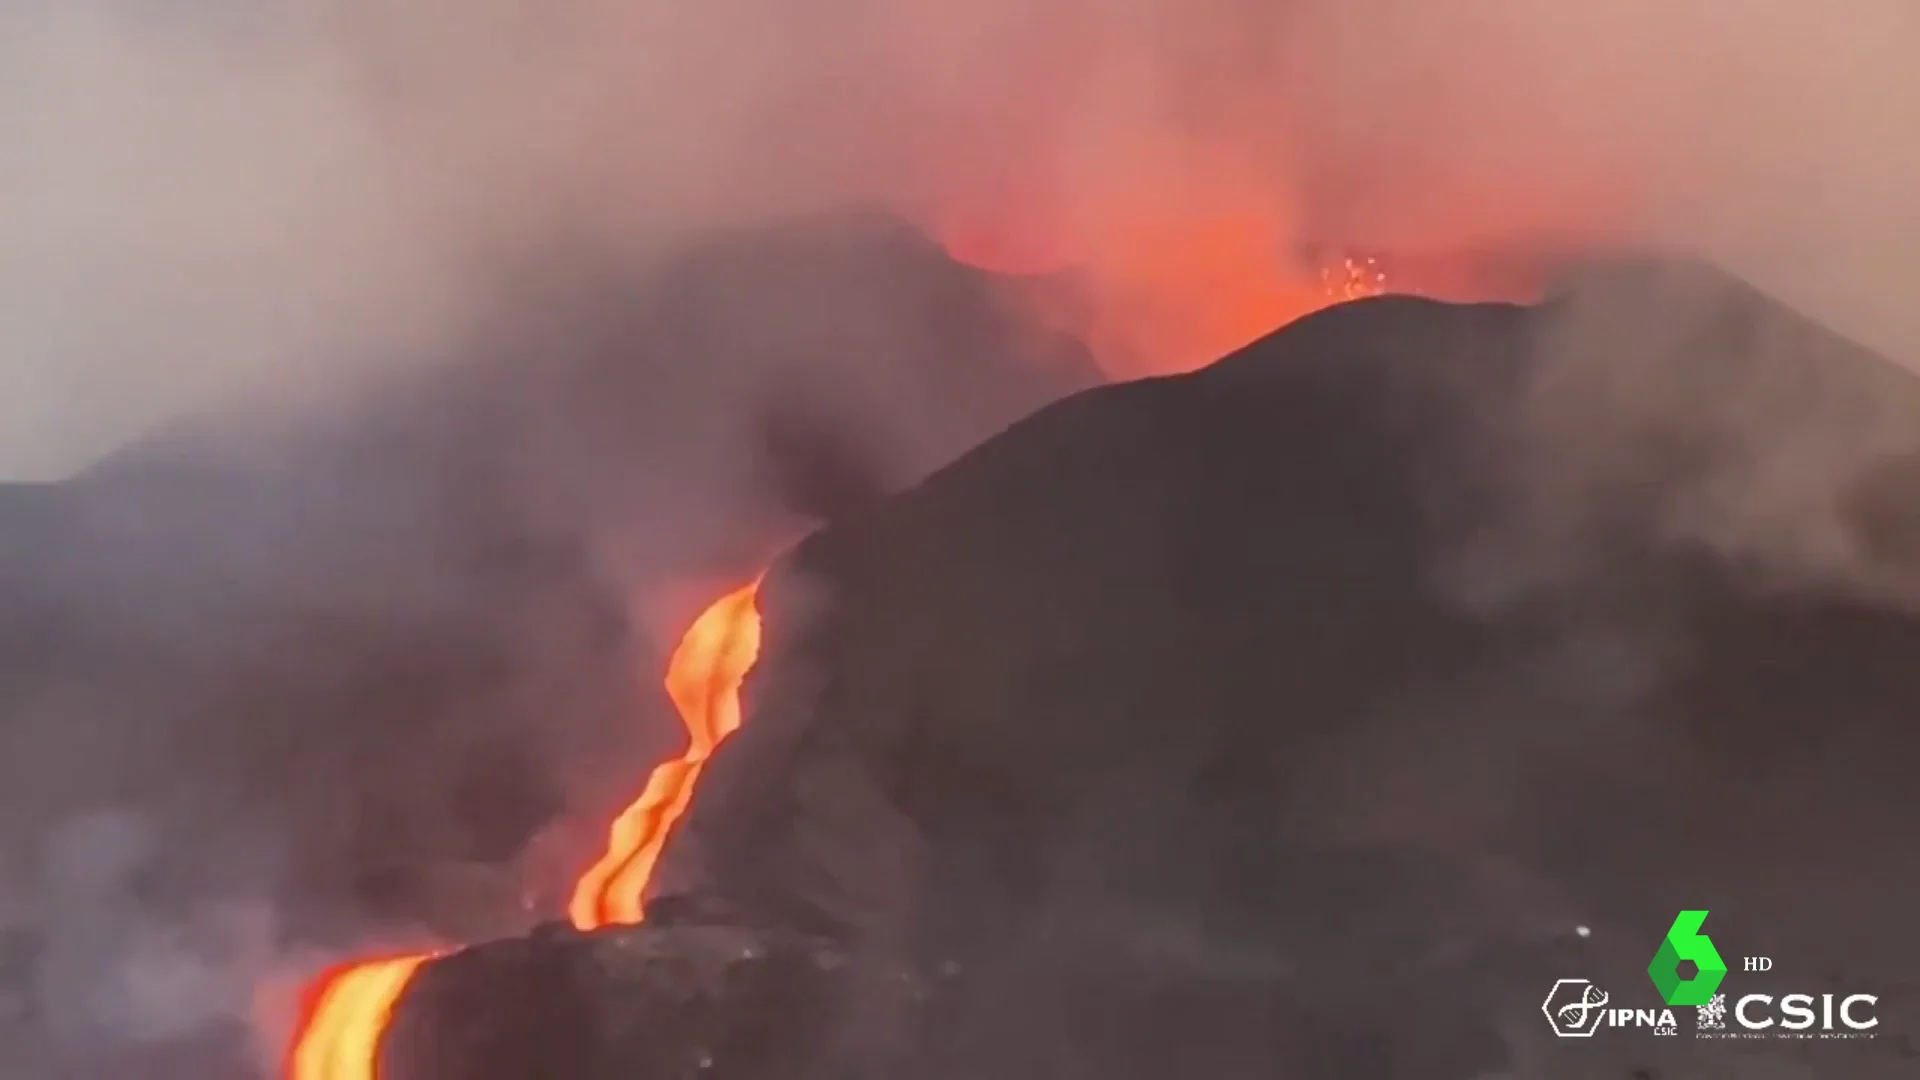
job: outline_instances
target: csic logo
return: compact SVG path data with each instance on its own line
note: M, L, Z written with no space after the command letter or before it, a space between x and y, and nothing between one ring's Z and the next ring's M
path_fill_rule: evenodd
M1592 1037L1604 1020L1609 995L1587 979L1561 979L1556 981L1541 1007L1556 1035L1565 1038Z
M1724 994L1717 995L1710 1005L1702 1006L1697 1038L1871 1039L1879 1022L1873 1011L1877 1004L1877 996L1869 994L1838 995L1831 993L1774 995L1757 993L1741 996L1729 1011ZM1730 1010L1737 1030L1727 1031L1726 1017Z
M1707 1003L1697 1007L1696 1033L1702 1036L1706 1033L1724 1031L1726 1026L1725 1019L1728 1010L1724 993L1718 993Z

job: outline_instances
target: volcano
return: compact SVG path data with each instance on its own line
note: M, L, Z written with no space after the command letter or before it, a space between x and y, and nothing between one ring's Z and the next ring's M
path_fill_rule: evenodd
M1920 384L1904 371L1711 270L1650 262L1585 271L1537 306L1368 298L1308 316L1199 372L1092 389L1041 410L911 489L844 515L779 559L758 591L765 636L738 732L719 745L647 891L644 925L582 933L560 929L468 949L423 968L401 1001L384 1047L393 1080L531 1080L536 1077L1284 1077L1308 1080L1913 1075L1915 857L1920 698ZM1631 1028L1564 1040L1541 1006L1558 979L1586 979L1628 1010L1661 1007L1646 969L1677 910L1709 909L1731 994L1872 994L1873 1038L1720 1042L1667 1034Z

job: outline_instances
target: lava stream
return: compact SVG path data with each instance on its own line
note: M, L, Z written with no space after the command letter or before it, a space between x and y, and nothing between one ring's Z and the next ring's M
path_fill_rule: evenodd
M642 794L612 822L606 852L577 882L569 909L572 924L582 930L641 922L644 889L672 826L689 805L695 783L711 751L742 722L740 689L759 652L761 633L756 581L716 600L692 624L669 661L665 687L688 731L689 747L681 757L655 768ZM379 1046L396 1003L416 971L436 954L420 953L350 963L326 972L312 984L287 1066L285 1080L377 1080Z
M289 1080L373 1080L376 1074L377 1051L396 1002L416 970L434 954L418 953L345 964L322 975L310 990L286 1069Z
M669 662L665 686L688 731L689 747L679 759L661 764L652 772L642 794L613 821L605 853L577 882L569 908L570 921L580 930L641 922L643 892L673 824L686 809L703 766L717 744L740 725L742 714L740 689L760 650L761 622L756 606L757 580L715 601L691 624Z

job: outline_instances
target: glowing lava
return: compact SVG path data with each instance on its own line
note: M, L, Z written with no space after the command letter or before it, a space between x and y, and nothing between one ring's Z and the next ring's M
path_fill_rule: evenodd
M681 757L655 768L642 794L613 821L605 854L579 879L568 911L573 925L582 930L641 922L643 892L671 828L690 803L695 782L712 750L742 722L740 689L759 652L761 633L756 581L714 601L692 624L669 661L665 687L688 731L689 747ZM327 972L312 984L287 1065L286 1080L376 1080L379 1047L397 1001L418 969L436 954L420 953L350 963Z
M349 963L321 975L309 993L286 1069L288 1080L375 1080L378 1049L396 1002L413 975L433 954L419 953Z
M958 262L991 272L1019 276L1055 274L1055 284L1037 289L1031 282L1022 294L1045 324L1081 339L1107 377L1121 379L1196 370L1301 316L1330 305L1388 291L1387 275L1378 258L1354 254L1315 264L1291 254L1281 240L1291 234L1288 220L1225 191L1217 198L1198 198L1176 213L1163 206L1114 216L1128 225L1111 225L1091 235L1064 237L1018 217L1005 224L988 215L948 215L933 230L946 252Z
M715 601L693 622L669 661L665 686L687 729L690 743L681 758L661 764L653 771L641 795L614 819L605 853L577 882L568 911L573 925L580 930L641 922L643 892L674 823L685 812L702 768L717 744L739 726L742 714L740 688L760 649L761 622L756 605L758 580Z

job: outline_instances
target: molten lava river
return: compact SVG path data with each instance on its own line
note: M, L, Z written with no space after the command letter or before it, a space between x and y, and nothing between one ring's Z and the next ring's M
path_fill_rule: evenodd
M688 731L689 743L685 754L654 769L641 795L612 822L604 855L577 881L569 907L570 922L582 931L641 922L644 889L674 823L685 811L702 768L717 744L738 727L742 717L740 689L759 652L761 630L756 581L719 598L693 622L669 661L665 687ZM323 973L309 989L285 1071L287 1080L376 1080L378 1048L395 1005L414 974L435 954L419 953L360 960Z

